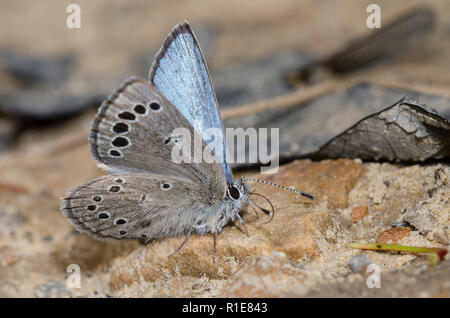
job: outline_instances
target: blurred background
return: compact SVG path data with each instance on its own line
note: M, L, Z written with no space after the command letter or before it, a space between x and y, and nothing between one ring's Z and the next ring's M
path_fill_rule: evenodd
M121 1L78 1L81 11L81 28L67 28L66 21L70 14L66 10L71 1L22 2L2 0L0 4L0 124L0 149L16 146L35 137L47 139L45 132L49 124L59 124L61 120L96 108L123 80L134 75L146 77L154 55L167 34L176 23L188 19L197 35L209 66L221 109L250 103L289 93L323 79L322 73L310 68L316 61L324 61L343 50L356 41L363 40L376 31L367 27L366 20L371 13L365 12L370 1L226 1L135 1L131 4ZM355 83L367 81L442 96L449 96L450 68L450 24L447 18L450 8L448 1L379 1L382 28L418 8L420 17L415 17L391 37L375 39L375 44L343 61L339 60L330 69L339 70L340 65L350 59L350 72L336 72L338 81L351 80ZM359 111L357 117L350 117L343 126L335 129L321 141L322 143L369 113ZM379 97L375 109L391 105L407 93L402 91L382 101ZM372 59L381 58L382 62L370 67ZM448 115L448 108L442 107L439 112ZM369 54L369 60L364 60L364 54ZM363 56L361 65L355 62Z

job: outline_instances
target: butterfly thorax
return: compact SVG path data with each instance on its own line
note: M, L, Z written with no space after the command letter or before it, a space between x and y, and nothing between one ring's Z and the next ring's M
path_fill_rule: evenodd
M220 232L224 226L235 221L240 218L240 213L246 208L249 203L248 194L248 185L241 179L237 180L233 180L233 182L228 184L228 187L226 197L224 201L225 203L225 207L223 213L224 217L222 222L220 222Z
M227 190L224 198L220 202L220 206L216 207L216 213L211 213L202 223L195 226L194 232L201 235L209 233L216 234L220 233L226 225L234 222L240 218L240 213L248 206L248 185L243 180L239 179L240 180L234 180L227 185Z

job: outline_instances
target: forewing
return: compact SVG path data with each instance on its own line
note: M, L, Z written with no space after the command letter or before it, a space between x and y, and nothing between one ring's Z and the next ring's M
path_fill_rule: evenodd
M212 196L199 185L188 180L143 174L127 174L123 175L109 176L96 179L84 185L68 191L62 200L61 207L62 212L70 221L75 228L98 239L138 239L147 242L153 239L175 236L186 233L196 225L205 222L204 217L209 216L208 211L218 213L217 206L222 201Z
M216 153L216 157L221 164L228 183L232 180L231 170L226 160L226 145L223 133L223 126L219 112L217 101L211 82L208 70L196 38L187 22L175 26L172 31L167 37L156 57L149 74L149 80L158 91L162 94L178 109ZM216 132L212 141L207 129L214 128Z
M224 173L219 163L185 162L177 162L172 159L172 149L178 140L173 137L173 131L178 128L187 129L192 138L178 141L181 143L190 142L189 149L194 149L195 132L192 126L181 113L146 81L138 79L129 79L102 104L93 122L89 138L91 152L95 160L99 162L101 167L114 173L147 173L187 179L203 185L212 192L220 194L225 191L226 183ZM202 147L207 147L204 143Z

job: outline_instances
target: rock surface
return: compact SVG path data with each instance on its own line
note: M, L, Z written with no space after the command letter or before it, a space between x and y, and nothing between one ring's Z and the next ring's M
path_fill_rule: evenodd
M251 183L252 190L269 197L276 210L275 216L271 222L264 224L269 218L265 215L256 216L251 210L243 216L250 236L248 238L238 226L229 226L218 236L216 262L212 263L211 253L213 242L212 236L192 236L184 247L172 257L167 257L182 243L183 237L154 242L144 246L132 241L99 242L83 234L76 233L59 211L59 198L65 190L103 174L92 162L85 141L79 142L76 137L64 135L53 141L0 157L0 167L2 174L0 198L0 296L57 297L153 296L198 297L220 296L229 297L297 297L319 292L324 284L331 288L335 285L365 281L365 274L352 273L347 264L351 258L361 252L348 248L350 242L373 242L393 224L403 221L405 211L421 205L426 207L435 216L436 224L448 234L448 187L442 187L450 175L450 168L442 164L404 166L362 162L358 160L297 161L281 166L277 174L271 175L245 174L309 192L315 196L315 201L259 183ZM407 267L426 269L426 258L421 256L366 251L369 259L380 266L382 273L401 274ZM408 235L398 240L397 244L421 246L445 246L433 237L412 228ZM66 270L70 264L79 264L81 276L81 289L69 288L66 280L71 273ZM351 211L358 206L368 206L368 213L356 223L352 221ZM69 126L86 127L90 117L73 120ZM424 288L424 295L435 295L437 282L430 281L429 289ZM449 293L445 284L439 290ZM256 201L264 207L265 201ZM437 172L439 176L438 183L435 178Z

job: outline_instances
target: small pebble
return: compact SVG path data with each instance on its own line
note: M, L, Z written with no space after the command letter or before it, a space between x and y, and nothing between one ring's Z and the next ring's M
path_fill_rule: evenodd
M355 256L354 256L349 260L348 264L352 271L356 273L360 272L365 268L366 268L372 263L366 254L360 254Z
M65 298L72 297L72 293L69 290L65 289L62 283L58 281L51 281L47 283L38 287L38 289L34 293L37 298Z
M350 216L353 222L357 222L363 218L368 212L368 207L366 206L359 206L353 208L350 214Z
M383 231L383 232L378 235L376 243L380 244L397 244L398 241L410 234L410 229L405 227L396 227L391 229Z
M19 261L20 257L20 254L16 251L10 247L6 246L2 246L1 248L0 246L0 265L3 266L10 266L15 264Z

